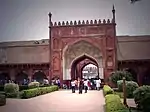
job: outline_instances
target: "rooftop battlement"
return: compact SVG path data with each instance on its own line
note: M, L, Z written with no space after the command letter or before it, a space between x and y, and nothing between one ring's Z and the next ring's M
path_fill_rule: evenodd
M81 21L82 20L76 21L69 21L63 22L65 21L59 22L61 21L57 22L51 22L51 26L55 26L53 27L58 26L81 26L85 25L83 26L88 25L102 25L109 24L113 24L116 22L114 22L112 18L112 20L108 19L107 20L105 19L101 20L101 19L97 20L89 20L83 21L85 20Z
M76 21L69 21L63 22L65 21L59 22L61 21L57 22L52 22L52 14L50 11L48 15L49 17L49 27L58 27L56 26L61 27L61 26L63 27L67 26L65 27L72 26L88 26L103 25L108 25L115 24L115 9L113 4L112 15L112 19L110 20L111 19L106 19L100 20L102 19L96 20L88 20L84 21L86 20L80 21L82 20Z

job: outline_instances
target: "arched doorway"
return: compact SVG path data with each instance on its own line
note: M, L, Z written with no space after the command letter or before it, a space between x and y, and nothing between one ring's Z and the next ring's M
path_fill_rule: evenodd
M32 80L36 80L38 82L43 83L43 80L46 79L47 79L47 78L44 72L42 71L36 71L33 76L32 79Z
M78 70L80 68L81 70L81 67L76 67L79 66L81 62L85 61L87 59L94 63L98 66L98 70L100 70L100 68L103 68L102 59L102 53L99 48L94 45L91 43L85 40L82 40L78 41L72 45L67 46L64 50L63 53L63 66L62 64L63 70L63 80L71 80L73 78L82 77L80 73L82 72ZM103 73L102 76L103 78Z
M24 85L24 83L25 85L24 80L27 81L28 81L28 74L24 71L22 71L17 74L15 80L16 78L16 83L18 83L20 85Z
M0 85L4 85L4 84L9 82L10 78L9 74L6 72L1 72L0 75Z
M86 60L90 60L91 62L95 63L95 64L98 68L98 62L97 64L96 60L89 56L85 55L81 56L74 60L71 67L71 79L77 79L78 77L83 78L82 69L85 68L83 67L87 65L86 62Z

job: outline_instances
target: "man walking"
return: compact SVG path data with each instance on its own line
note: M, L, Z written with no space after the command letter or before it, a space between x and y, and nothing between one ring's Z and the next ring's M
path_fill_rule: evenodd
M100 90L100 86L101 82L100 78L97 78L96 83L96 87L98 91Z
M84 81L84 85L85 93L87 93L88 87L88 80L86 78Z
M72 93L75 93L75 80L72 80L71 83Z
M79 78L78 77L79 83L79 94L82 94L83 87L84 85L83 81Z

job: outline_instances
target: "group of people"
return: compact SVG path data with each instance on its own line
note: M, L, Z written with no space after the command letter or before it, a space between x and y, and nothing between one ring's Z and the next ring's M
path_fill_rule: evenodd
M71 85L72 93L75 93L76 90L79 90L79 94L82 94L83 89L84 90L86 94L88 89L89 91L90 87L90 81L87 79L82 79L78 78L78 80L73 80L71 81ZM95 80L96 84L96 89L99 90L100 90L101 81L100 78L98 78Z
M53 85L57 85L59 88L61 86L60 81L60 79L58 78L53 78L52 81L51 85L52 84Z

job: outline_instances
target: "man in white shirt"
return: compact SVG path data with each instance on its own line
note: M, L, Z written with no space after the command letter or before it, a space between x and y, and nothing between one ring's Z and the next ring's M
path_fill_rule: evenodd
M100 90L100 87L101 81L99 77L96 81L96 86L97 90Z
M88 87L88 80L86 78L84 81L84 85L85 93L87 93Z
M76 83L75 80L72 80L71 83L72 93L75 93L75 87Z

